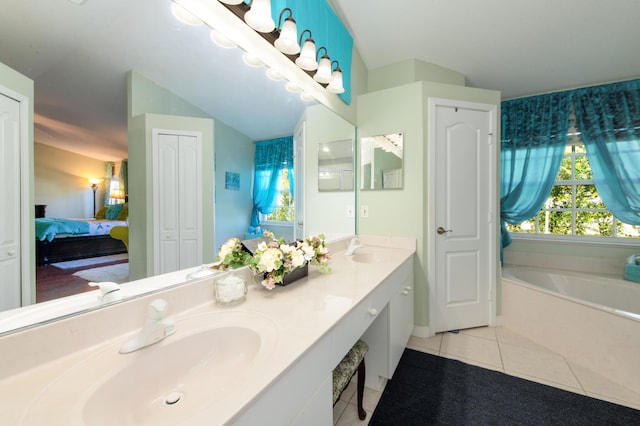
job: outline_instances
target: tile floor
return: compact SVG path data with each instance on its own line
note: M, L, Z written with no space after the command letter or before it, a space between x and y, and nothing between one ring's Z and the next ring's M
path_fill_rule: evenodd
M426 340L412 336L408 344L409 348L465 362L471 364L585 395L640 409L640 395L612 382L601 376L583 368L516 333L501 327L483 327L474 329L462 330L458 334L450 333L441 333ZM381 391L365 388L363 405L367 413L367 418L361 422L357 416L354 379L334 407L334 425L341 426L367 424L381 396Z

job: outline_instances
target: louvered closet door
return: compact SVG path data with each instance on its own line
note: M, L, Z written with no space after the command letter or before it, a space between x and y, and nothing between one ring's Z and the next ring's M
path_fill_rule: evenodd
M154 273L159 274L175 271L202 264L202 206L201 199L202 193L199 139L199 135L162 132L156 135L155 142L154 188L155 209L154 213L156 249Z

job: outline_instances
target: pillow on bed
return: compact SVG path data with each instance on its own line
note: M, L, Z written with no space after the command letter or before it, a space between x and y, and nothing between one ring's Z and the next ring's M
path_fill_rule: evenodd
M128 220L128 203L125 203L122 209L118 215L117 218L118 221L124 221Z
M95 218L96 219L101 220L105 219L105 215L108 209L108 206L104 206L96 213Z
M105 214L105 219L110 220L117 220L118 216L122 210L124 206L124 204L117 204L109 206Z

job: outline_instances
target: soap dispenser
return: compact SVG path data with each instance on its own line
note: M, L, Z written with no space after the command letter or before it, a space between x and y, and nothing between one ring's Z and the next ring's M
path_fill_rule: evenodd
M100 291L100 295L98 295L98 300L104 304L118 301L122 300L122 293L118 284L114 282L89 282L88 284L93 287L99 287Z

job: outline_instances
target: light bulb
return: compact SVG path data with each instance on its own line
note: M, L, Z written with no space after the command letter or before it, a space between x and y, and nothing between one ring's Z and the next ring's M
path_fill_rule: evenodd
M314 80L320 83L325 84L329 83L331 80L331 62L328 56L325 55L321 58L317 73L313 76Z
M300 52L300 47L297 41L297 28L295 20L291 18L287 18L282 26L279 38L274 42L275 47L280 51L288 55L294 55Z
M271 13L271 5L270 0L253 0L249 11L245 14L244 18L245 22L255 30L264 33L271 33L275 28L275 23L272 18Z
M202 20L201 20L193 14L181 6L177 4L172 2L171 7L172 12L175 17L180 21L186 24L191 25L197 26L203 24Z
M333 71L331 83L327 86L327 90L331 93L340 94L345 92L343 85L342 73L340 69L336 68L337 69Z
M299 57L295 61L296 65L297 65L302 69L308 71L313 71L318 68L318 64L316 61L316 54L315 43L312 38L308 38L304 43Z

